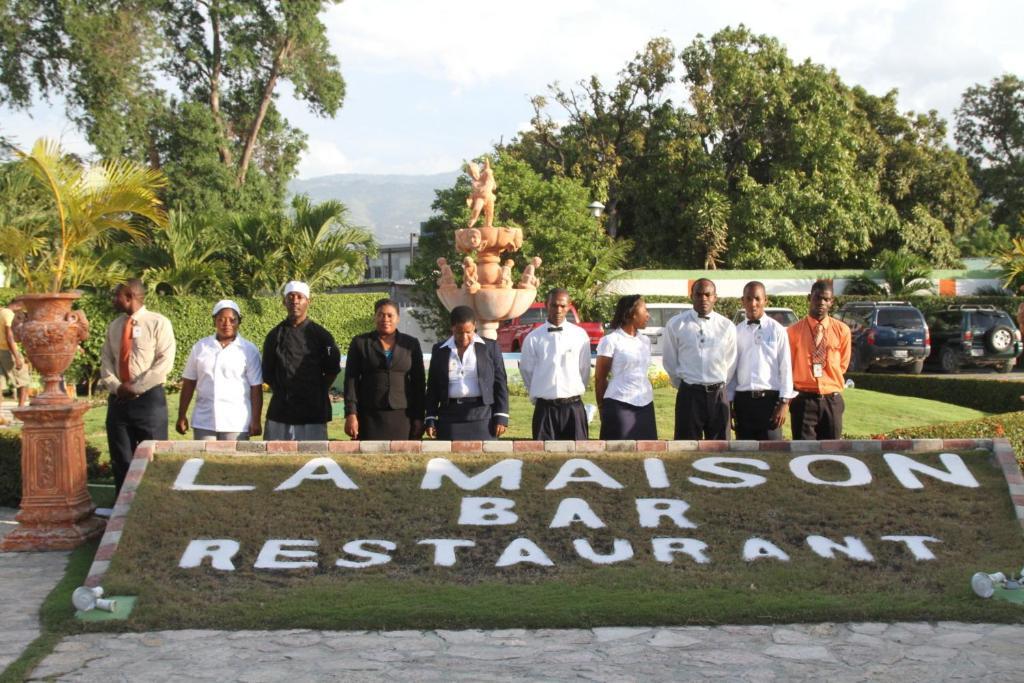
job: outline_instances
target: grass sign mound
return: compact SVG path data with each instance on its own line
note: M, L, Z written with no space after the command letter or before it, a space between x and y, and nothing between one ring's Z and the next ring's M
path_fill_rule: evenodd
M82 628L319 628L356 629L550 627L720 623L952 619L1019 621L1023 613L1017 605L978 599L968 583L976 570L1016 572L1024 561L1024 545L1004 477L989 450L845 453L823 450L807 452L355 453L252 454L158 452L150 463L136 457L137 489L118 503L131 506L102 582L108 594L139 596L127 625L89 624Z

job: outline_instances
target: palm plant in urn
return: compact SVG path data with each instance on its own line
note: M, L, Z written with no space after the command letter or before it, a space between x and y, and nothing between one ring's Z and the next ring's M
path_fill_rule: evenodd
M88 322L82 312L71 310L80 293L63 289L80 284L81 274L89 271L88 265L116 232L138 237L143 234L143 221L149 221L161 228L167 225L167 217L156 192L167 184L163 173L126 160L110 160L88 166L64 154L56 141L39 139L28 153L16 149L19 171L53 202L50 221L38 219L0 225L0 250L7 254L27 293L18 297L25 307L14 322L14 332L43 381L43 391L31 401L33 405L52 405L70 402L70 398L59 389L63 374L73 359L79 343L88 336Z

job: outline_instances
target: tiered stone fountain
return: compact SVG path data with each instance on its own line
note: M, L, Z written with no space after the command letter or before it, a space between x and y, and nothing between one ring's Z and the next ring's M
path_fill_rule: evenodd
M463 260L463 284L459 286L446 259L438 258L439 272L437 295L448 310L460 305L469 306L475 310L479 321L478 333L487 338L496 339L499 322L522 315L536 299L539 282L536 273L542 259L535 257L525 266L518 282L514 284L512 272L513 262L510 258L502 262L501 255L506 252L515 252L521 248L523 239L522 228L493 227L494 191L496 185L489 161L485 159L482 169L472 162L466 167L473 180L473 190L467 202L473 211L467 227L455 231L456 250L467 255ZM483 213L484 225L479 228L474 227Z

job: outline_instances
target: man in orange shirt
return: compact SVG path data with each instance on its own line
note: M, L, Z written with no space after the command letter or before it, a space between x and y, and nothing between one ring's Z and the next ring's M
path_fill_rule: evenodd
M845 384L844 375L851 360L851 333L847 325L827 315L834 301L832 285L828 281L820 280L813 283L809 297L809 316L787 328L791 349L793 366L793 385L798 394L791 402L792 436L794 440L824 440L841 438L843 413L845 407L842 394Z

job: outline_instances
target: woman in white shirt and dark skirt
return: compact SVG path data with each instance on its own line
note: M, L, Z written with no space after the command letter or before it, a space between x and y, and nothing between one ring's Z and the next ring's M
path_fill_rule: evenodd
M443 440L492 440L501 436L507 427L509 406L506 374L501 351L495 341L482 338L476 334L476 317L473 309L467 306L457 306L450 312L451 336L445 341L434 345L427 376L426 415L426 436Z
M640 332L647 324L649 315L643 298L637 294L619 298L610 326L611 331L602 338L598 346L595 373L595 394L601 417L600 439L605 440L657 440L657 431L653 400L653 388L648 377L651 354L650 338Z

